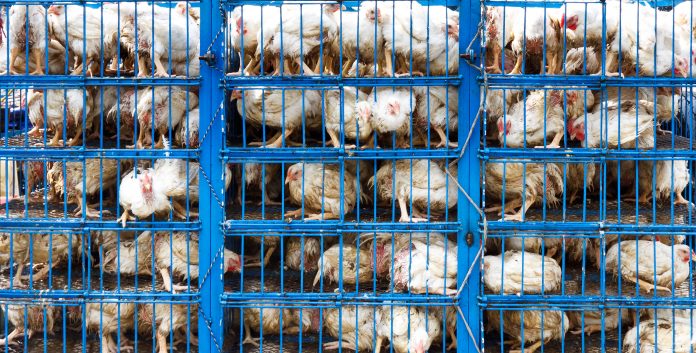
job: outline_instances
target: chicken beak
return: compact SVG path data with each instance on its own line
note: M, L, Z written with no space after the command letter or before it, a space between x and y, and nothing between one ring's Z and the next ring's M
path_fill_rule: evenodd
M285 185L288 185L290 183L291 179L289 176L287 178L286 176Z

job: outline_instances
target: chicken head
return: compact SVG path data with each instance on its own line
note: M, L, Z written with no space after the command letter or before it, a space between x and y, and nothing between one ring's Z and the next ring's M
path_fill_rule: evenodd
M231 93L230 101L231 100L241 100L243 96L242 91L240 90L233 90Z
M562 28L566 26L569 30L574 31L576 30L578 26L578 22L579 18L578 15L574 15L570 16L566 19L565 14L563 14L562 16L561 14L560 25Z
M302 164L297 164L290 167L287 172L285 183L286 185L295 180L301 180L302 176L302 168L303 168Z
M689 73L689 60L686 59L682 57L679 56L674 59L675 60L674 65L674 72L675 76L679 76L679 75L685 78L687 78ZM696 57L693 56L694 54L692 53L692 57L694 57L694 61L696 62Z
M141 187L141 190L144 195L150 195L152 192L152 184L153 182L151 174L147 171L143 171L138 179L139 179Z
M229 250L225 249L224 251L225 267L225 273L228 272L239 272L241 268L241 260L239 255Z
M379 8L369 7L366 12L366 16L369 21L374 22L376 18L378 23L382 23L382 18L381 13Z
M679 246L675 246L675 252L678 258L682 260L683 262L687 263L690 261L696 261L696 252L692 251L689 247L688 245L677 245Z
M508 135L510 131L512 126L512 123L509 119L506 123L505 121L505 117L499 117L497 123L499 138L502 138L503 135Z

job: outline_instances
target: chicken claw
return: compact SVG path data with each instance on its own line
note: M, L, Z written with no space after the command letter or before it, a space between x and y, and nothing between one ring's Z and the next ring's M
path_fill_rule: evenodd
M0 346L11 345L18 344L18 343L15 339L23 333L19 328L16 328L11 332L4 338L0 339Z
M245 322L244 327L245 325L245 337L242 343L242 345L246 344L250 344L255 346L258 347L260 339L251 337L251 330L248 323Z
M508 353L532 353L536 351L542 345L542 341L539 341L526 348L523 350L517 349L508 351L510 352Z
M284 217L293 218L297 218L301 216L302 214L302 210L301 208L296 210L287 212L285 213Z
M124 210L121 216L115 221L117 222L121 222L123 228L125 228L127 220L135 221L135 217L130 215L127 209L124 209Z

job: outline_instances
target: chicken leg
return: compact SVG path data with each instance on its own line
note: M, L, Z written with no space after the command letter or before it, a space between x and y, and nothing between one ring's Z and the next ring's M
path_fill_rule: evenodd
M306 75L317 75L305 62L302 57L301 55L300 57L296 58L296 62L303 70L303 72L302 73Z
M599 332L602 330L602 326L597 324L586 324L584 328L584 329L581 330L571 331L572 334L578 334L587 333L588 336L595 332Z
M272 142L266 145L265 147L270 148L278 148L282 146L283 140L283 135L281 132L276 139ZM292 128L287 128L285 134L285 139L287 140L292 133L294 129Z
M168 352L166 335L158 330L156 336L157 344L159 353L166 353Z
M135 217L130 215L127 209L124 208L122 215L115 221L117 222L121 222L123 228L125 228L127 220L135 221Z
M340 216L330 212L326 212L322 214L323 213L308 214L306 218L303 220L325 220L336 219L340 219Z
M399 222L424 222L428 220L424 218L413 218L409 216L408 209L406 204L406 200L403 198L398 198L399 208L400 206L401 216Z
M457 344L456 327L450 326L447 329L447 330L450 336L451 342L446 349L449 351L450 350L456 350L457 348Z
M486 66L486 71L496 74L501 74L502 72L500 68L500 56L501 50L499 46L495 45L492 50L493 60L493 64L487 67Z
M346 61L343 66L342 71L342 76L346 77L347 76L355 61L353 60L346 60ZM357 70L356 71L357 73Z
M524 57L524 53L520 53L517 58L516 63L510 74L521 74L522 65Z
M379 336L381 337L377 337L376 342L375 349L375 353L379 353L381 352L381 348L383 341L383 337Z
M74 217L78 217L82 215L84 212L84 215L88 218L99 218L102 214L98 211L94 210L89 207L89 205L84 205L81 196L78 196L77 199L78 204L78 208L77 210L73 215Z
M33 128L26 134L30 137L39 138L42 136L42 129L38 126L40 125L34 125Z
M509 353L533 353L542 345L542 341L539 341L531 345L523 350L515 349L517 350L510 350Z
M504 215L503 218L504 220L519 221L523 221L524 216L530 207L534 204L535 200L535 197L529 195L525 201L525 205L516 213L512 215Z
M43 54L42 50L38 49L33 49L32 52L32 56L34 60L35 64L35 69L31 73L31 74L36 75L42 75L44 74L43 61Z
M562 131L558 131L560 132L557 132L550 144L549 144L545 146L535 146L535 148L560 148L560 142L564 136L564 132Z
M22 263L17 265L17 269L14 276L12 283L13 287L18 288L26 288L26 285L21 281L22 273L24 268L24 264Z
M385 63L384 72L385 76L392 76L393 68L391 52L390 50L389 53L386 53L385 51Z
M155 54L154 59L154 63L156 68L155 77L165 77L169 76L166 69L163 64L162 65L161 58Z
M623 277L629 281L633 283L637 283L641 289L645 290L648 294L652 291L655 290L661 290L670 293L672 292L670 288L665 287L650 283L639 278L634 278L627 276Z
M166 292L169 292L176 293L176 291L185 291L189 290L189 287L184 285L174 285L172 282L172 278L169 272L169 269L165 268L160 268L159 270L161 275L163 279L163 284Z
M60 124L54 129L56 130L54 136L49 142L47 145L50 146L55 147L59 147L60 145L63 129L62 124Z
M440 127L433 127L436 132L439 136L440 138L440 142L434 147L438 148L445 147L453 148L457 148L458 147L458 143L454 142L450 142L444 130Z
M74 147L75 146L79 145L81 143L82 133L82 126L81 124L77 124L76 131L74 137L68 142L68 146Z
M246 321L244 324L245 337L242 343L242 345L247 344L251 344L257 347L259 346L259 343L257 343L261 340L257 338L253 338L251 335L251 330L249 325Z
M20 50L19 48L12 48L10 52L9 69L11 73L16 74L17 72L14 67L14 64L18 56L19 56Z
M270 246L266 252L265 256L264 257L263 262L257 261L252 262L245 264L245 267L260 267L262 266L260 265L267 266L272 256L276 249L276 247L274 246Z
M690 205L694 206L694 205L683 197L681 192L675 192L675 199L674 204L677 205Z
M198 213L191 210L187 212L186 207L180 204L178 200L172 200L172 206L174 210L174 215L181 219L187 219L187 213L188 215L190 217L198 217Z
M16 340L15 342L16 337L17 337L23 334L23 330L19 328L16 328L8 334L5 338L0 339L0 346L10 345L17 344Z
M144 57L141 55L139 55L138 58L138 77L146 77L147 75L147 64Z
M331 142L332 146L337 148L340 147L340 141L339 137L335 131L327 129L327 134L328 132Z

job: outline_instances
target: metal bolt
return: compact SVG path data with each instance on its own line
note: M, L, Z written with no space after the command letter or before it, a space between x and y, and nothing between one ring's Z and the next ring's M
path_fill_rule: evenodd
M465 239L467 246L471 247L472 246L474 242L474 238L472 233L471 232L467 232Z

